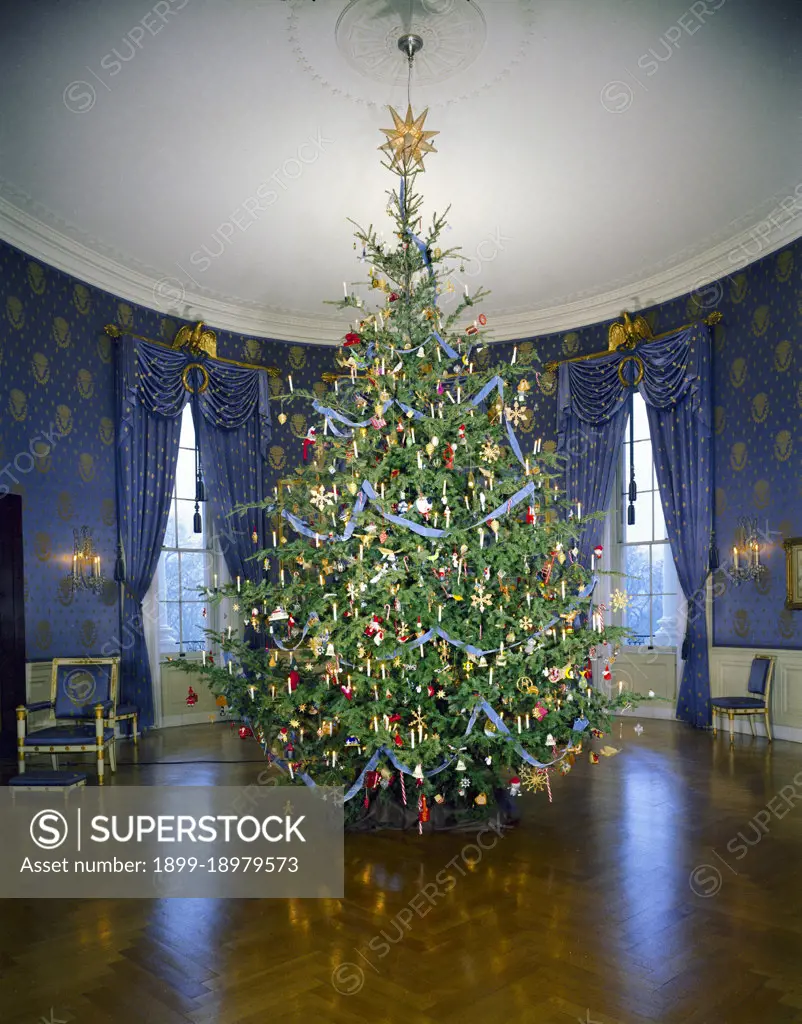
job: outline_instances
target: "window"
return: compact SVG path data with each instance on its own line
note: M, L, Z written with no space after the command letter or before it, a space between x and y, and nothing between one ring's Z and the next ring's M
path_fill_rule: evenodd
M637 390L633 397L632 436L628 419L619 470L617 569L625 575L613 584L628 595L628 605L620 614L620 623L634 631L628 642L633 645L654 646L676 645L684 603L668 541L654 464L645 401ZM632 459L637 490L634 524L627 524L628 494Z
M199 651L205 647L205 629L214 627L204 613L212 614L197 589L202 586L210 586L217 571L213 543L206 521L206 506L201 502L200 509L203 530L199 534L194 532L195 498L195 434L191 408L188 402L183 411L174 491L163 548L157 572L159 612L159 653Z

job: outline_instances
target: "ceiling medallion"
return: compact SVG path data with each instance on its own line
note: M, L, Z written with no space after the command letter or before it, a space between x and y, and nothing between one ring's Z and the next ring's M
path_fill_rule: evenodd
M338 19L334 32L338 48L347 61L359 74L376 82L395 84L404 83L406 70L398 60L399 35L413 34L423 43L416 55L416 85L423 86L443 82L472 66L484 49L487 37L485 16L472 0L414 0L409 3L392 4L384 0L351 0Z
M287 3L287 33L296 61L315 82L333 94L372 107L382 107L391 96L384 90L376 91L377 82L386 89L406 86L406 66L399 59L399 37L417 38L421 44L415 53L415 84L425 106L439 107L460 101L494 87L512 73L529 52L538 31L536 0L492 1L481 6L474 0L353 0L349 2L321 4Z

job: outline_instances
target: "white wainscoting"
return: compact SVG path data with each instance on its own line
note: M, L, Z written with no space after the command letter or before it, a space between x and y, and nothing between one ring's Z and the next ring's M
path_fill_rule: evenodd
M657 648L649 649L623 646L611 669L612 679L609 686L613 695L619 691L619 683L623 683L622 690L646 695L653 690L656 700L641 703L630 711L620 712L624 716L671 719L675 718L677 691L677 654L673 648Z
M774 735L779 739L802 742L802 650L732 648L716 647L710 649L711 697L745 695L751 662L755 654L775 655L776 659L774 678L772 689L771 716ZM735 720L735 731L750 733L750 726L745 716L737 716ZM729 724L726 717L718 720L722 729L728 730ZM755 728L761 735L762 727L759 722Z

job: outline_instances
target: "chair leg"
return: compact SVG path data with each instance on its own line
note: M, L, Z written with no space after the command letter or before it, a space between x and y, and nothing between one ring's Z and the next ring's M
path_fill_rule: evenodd
M767 736L769 742L773 742L773 738L771 730L770 721L770 717L768 709L764 712L765 718L765 725Z
M138 744L138 714L134 714L132 718L132 726L133 740L134 744Z
M54 772L59 770L58 755L54 753L50 756L51 762L51 766Z
M753 737L757 737L756 736L754 721L755 716L751 714L747 716L750 724L751 732Z
M112 739L109 745L109 758L110 766L112 773L116 773L116 740Z
M25 773L25 746L26 724L26 710L24 706L17 707L17 750L18 772L20 775Z
M730 745L734 745L734 712L728 712L729 721L729 725Z
M98 781L98 785L104 785L104 729L105 723L103 713L103 707L100 703L95 706L95 723L97 763Z
M716 708L713 708L712 723L713 738L717 737L717 723L718 713Z

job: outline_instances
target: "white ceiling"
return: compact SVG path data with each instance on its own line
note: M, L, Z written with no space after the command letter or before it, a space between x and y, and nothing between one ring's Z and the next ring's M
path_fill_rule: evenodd
M164 312L202 318L217 327L294 340L337 341L344 316L322 303L365 275L354 253L348 216L390 232L384 191L396 183L378 160L389 105L406 108L405 65L393 42L409 26L426 39L412 105L431 108L426 128L440 131L422 179L427 215L451 205L445 244L464 247L466 273L454 279L493 290L485 308L497 339L572 328L675 296L722 276L802 234L802 58L802 3L782 0L365 0L155 0L41 0L5 6L0 17L0 62L4 78L0 107L0 236L89 282ZM763 221L760 243L749 234Z

